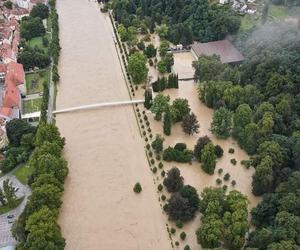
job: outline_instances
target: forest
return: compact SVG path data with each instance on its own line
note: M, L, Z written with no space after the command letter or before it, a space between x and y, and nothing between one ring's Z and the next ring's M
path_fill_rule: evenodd
M300 243L300 205L299 201L300 195L300 116L300 80L299 75L300 55L299 51L300 41L299 30L282 23L275 23L262 26L244 36L242 40L237 40L237 44L247 59L239 66L222 65L217 56L209 57L202 57L193 64L195 71L195 77L200 80L199 91L199 97L207 106L215 109L212 131L220 138L226 138L231 135L237 140L240 146L253 156L248 164L252 164L256 170L252 182L252 192L256 195L263 195L263 199L258 206L251 211L252 217L252 222L257 228L250 233L246 249L273 250L278 249L299 249ZM232 119L228 119L228 115L232 115Z
M195 40L205 42L223 39L227 34L231 34L237 32L240 26L240 17L238 16L228 7L216 5L211 5L208 0L180 0L174 1L162 0L155 0L151 1L147 0L138 0L134 1L122 0L114 0L112 3L115 19L118 23L123 24L127 28L133 28L144 30L149 29L152 33L155 29L156 25L161 25L165 28L166 38L173 43L186 45L190 44Z

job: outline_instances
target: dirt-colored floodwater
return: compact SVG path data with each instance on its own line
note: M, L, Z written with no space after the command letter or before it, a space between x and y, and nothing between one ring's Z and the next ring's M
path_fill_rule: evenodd
M61 133L67 139L64 154L69 163L70 172L66 181L62 207L60 211L59 223L66 241L66 249L74 250L155 249L171 249L165 225L165 220L158 202L152 177L148 166L143 148L143 142L139 134L135 117L131 106L109 108L57 115L56 120ZM57 100L57 109L99 102L129 100L128 94L115 48L112 30L109 18L101 13L96 3L86 0L59 0L57 4L60 20L60 35L62 50L59 67L61 79L59 84ZM137 180L141 183L143 190L139 195L133 193L132 189Z

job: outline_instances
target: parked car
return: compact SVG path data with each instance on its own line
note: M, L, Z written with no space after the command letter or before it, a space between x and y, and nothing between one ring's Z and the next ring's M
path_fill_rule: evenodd
M15 217L13 214L11 214L6 217L9 219L11 219Z

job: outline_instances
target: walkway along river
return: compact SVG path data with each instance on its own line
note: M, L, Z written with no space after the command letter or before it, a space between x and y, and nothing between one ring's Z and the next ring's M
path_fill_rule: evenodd
M120 106L107 108L60 114L56 118L57 124L62 134L66 139L65 156L69 163L70 172L65 185L65 189L59 221L67 244L66 249L78 250L101 249L161 249L166 250L171 248L165 226L165 219L158 202L151 174L149 169L133 111L132 106ZM61 45L62 49L59 67L61 79L58 88L57 109L62 109L95 103L110 102L129 99L113 40L113 34L109 17L101 14L97 4L91 1L77 0L59 0L57 4L59 15ZM141 194L137 195L133 193L132 189L137 180L142 184L143 190Z

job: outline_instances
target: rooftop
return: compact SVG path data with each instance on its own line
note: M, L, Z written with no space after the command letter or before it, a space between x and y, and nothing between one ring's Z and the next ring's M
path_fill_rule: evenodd
M193 50L197 57L199 57L202 55L211 56L215 54L216 55L220 56L220 59L222 63L229 63L240 62L244 60L244 58L242 54L237 50L229 40L223 40L219 41L216 41L205 43L196 42L191 46Z

